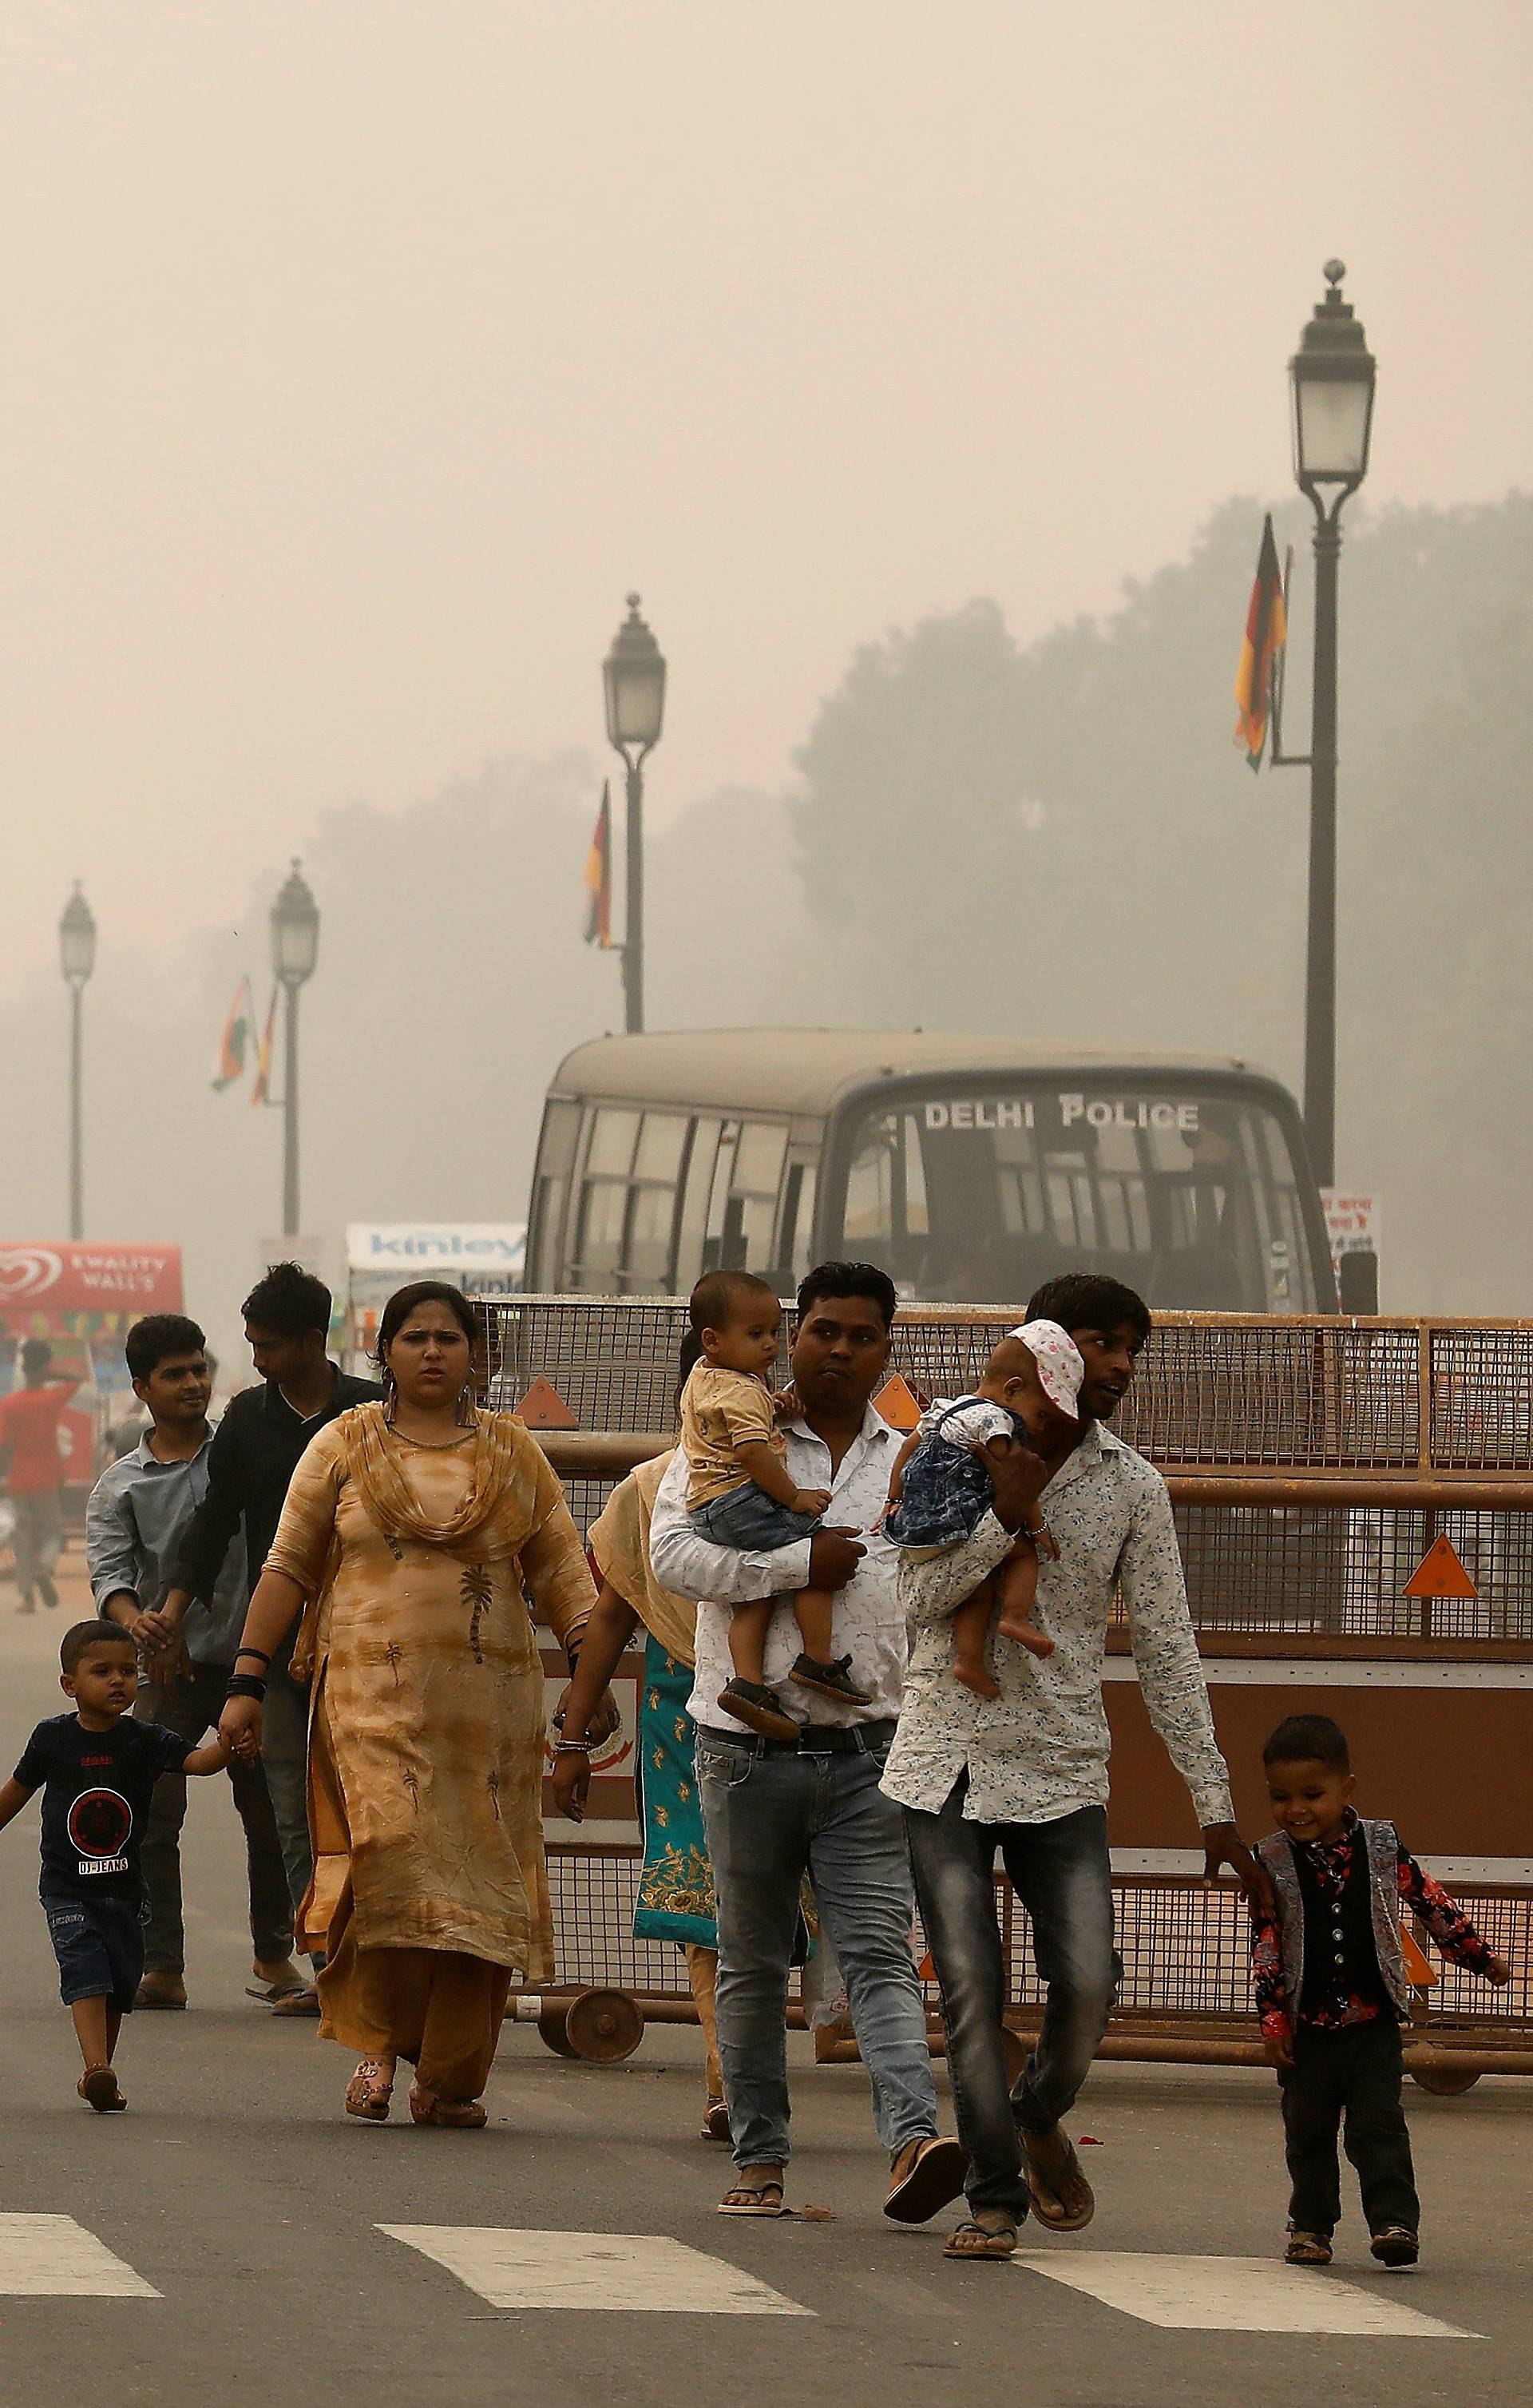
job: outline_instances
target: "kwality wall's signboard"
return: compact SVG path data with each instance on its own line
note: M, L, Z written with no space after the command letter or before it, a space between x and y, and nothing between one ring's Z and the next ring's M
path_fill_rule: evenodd
M176 1245L0 1240L0 1321L10 1334L48 1333L103 1326L122 1326L147 1313L181 1311L183 1304L181 1252Z

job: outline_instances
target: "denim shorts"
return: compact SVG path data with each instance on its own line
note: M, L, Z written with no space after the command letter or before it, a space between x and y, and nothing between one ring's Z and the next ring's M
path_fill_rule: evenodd
M693 1510L689 1513L690 1526L701 1537L712 1542L742 1552L771 1551L799 1542L820 1526L823 1515L793 1512L750 1482Z
M42 1902L60 1971L60 1994L64 2004L103 1996L113 2012L131 2013L144 1968L147 1901L119 1897L82 1897L67 1890L43 1894Z

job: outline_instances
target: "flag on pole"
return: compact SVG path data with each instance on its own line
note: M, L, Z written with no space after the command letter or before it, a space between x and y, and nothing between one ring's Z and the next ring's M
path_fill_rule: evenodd
M1250 767L1258 771L1267 739L1275 672L1286 644L1287 629L1283 582L1275 544L1271 516L1267 514L1235 686L1238 708L1235 742L1244 744Z
M233 998L220 1041L212 1084L220 1092L241 1077L245 1068L247 1049L253 1030L255 1012L249 977L241 978Z
M274 982L264 1031L257 1049L256 1068L251 1098L252 1106L265 1105L271 1101L271 1074L277 1013L278 991Z
M611 824L609 781L604 783L601 807L589 849L584 872L584 882L589 897L585 941L597 943L604 951L611 948L611 912L612 892L611 868Z

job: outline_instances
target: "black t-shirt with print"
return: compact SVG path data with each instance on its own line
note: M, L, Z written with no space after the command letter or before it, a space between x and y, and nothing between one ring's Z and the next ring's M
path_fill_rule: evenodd
M29 1790L41 1788L41 1861L43 1888L137 1899L143 1893L140 1856L143 1834L155 1783L163 1772L181 1770L193 1746L164 1726L122 1717L111 1730L86 1731L72 1713L43 1721L36 1727L15 1770L14 1779Z

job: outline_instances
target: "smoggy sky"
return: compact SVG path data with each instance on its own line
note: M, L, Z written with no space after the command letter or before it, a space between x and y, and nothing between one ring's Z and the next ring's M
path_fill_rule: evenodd
M670 718L651 786L662 812L730 781L774 784L854 645L887 625L990 593L1024 639L1183 552L1206 510L1234 490L1272 495L1287 480L1285 363L1335 251L1381 363L1371 500L1494 497L1533 474L1527 95L1533 22L1525 1L1290 0L1277 12L1174 0L1048 8L1028 0L18 0L0 16L0 256L7 364L0 388L0 694L7 794L5 984L49 962L67 881L84 874L107 941L174 946L192 925L228 920L248 886L337 801L399 805L498 752L601 743L599 659L636 582L671 664Z

